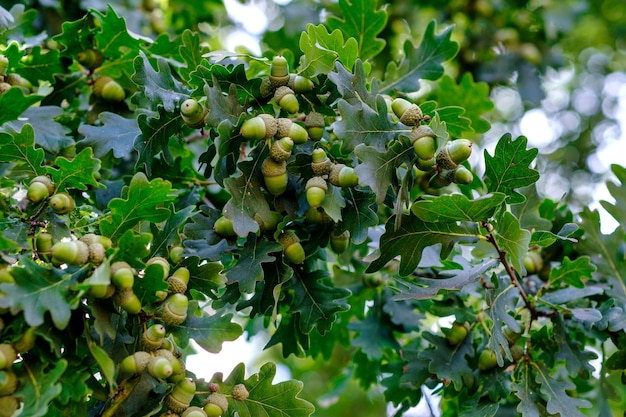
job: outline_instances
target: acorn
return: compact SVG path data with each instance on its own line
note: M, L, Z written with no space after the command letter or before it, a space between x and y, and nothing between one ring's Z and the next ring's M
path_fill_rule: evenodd
M75 241L63 241L55 243L50 249L51 261L54 265L68 264L71 265L83 265L88 262L89 254L89 247L83 242L77 240Z
M304 217L307 222L315 224L329 224L332 220L324 210L320 208L310 207L306 211Z
M193 98L190 98L183 101L180 109L181 117L184 123L188 126L192 128L201 128L205 126L205 117L208 113L208 109L203 105Z
M94 82L92 88L95 95L107 101L120 102L125 99L125 92L123 88L119 83L108 76L99 76Z
M189 268L183 267L179 267L166 281L168 284L168 291L171 293L177 293L184 294L186 291L190 276Z
M312 153L312 158L311 167L313 171L316 175L328 175L331 169L332 163L322 148L315 148Z
M0 96L12 88L12 86L6 82L0 81Z
M237 384L233 387L233 391L231 393L233 399L238 401L242 401L246 400L249 396L249 392L244 384L240 383L241 384Z
M329 182L334 185L341 187L353 187L358 185L358 176L354 173L354 169L343 164L334 164L331 168L329 175Z
M435 132L429 127L425 125L420 125L411 130L409 135L410 141L413 146L418 158L425 160L430 160L435 156L436 150Z
M152 355L150 353L143 351L137 351L131 355L127 356L120 362L118 366L119 372L121 377L142 373L147 370L149 364L152 359Z
M276 161L286 161L291 155L294 144L293 140L287 136L274 141L270 149L270 157Z
M299 94L311 92L314 88L314 84L312 80L306 77L299 75L291 73L289 76L289 80L287 86L291 88L294 92Z
M165 406L176 413L180 413L187 409L195 395L196 385L194 380L190 378L184 378L176 383L171 393L170 393L165 397L164 402Z
M170 269L170 265L168 260L163 257L157 256L150 258L146 263L146 268L151 265L156 264L160 266L162 270L162 280L166 280L169 275Z
M274 93L274 101L284 110L291 114L297 113L299 110L299 103L295 95L295 91L285 85L277 88Z
M20 406L20 402L18 400L15 396L8 395L6 396L0 396L0 417L13 417Z
M112 283L119 289L132 289L134 282L135 278L134 271L130 268L119 268L112 273L111 278Z
M123 288L117 290L113 297L114 297L114 303L127 312L131 314L137 314L141 311L142 307L141 302L134 292L132 288Z
M269 211L266 218L261 217L260 213L255 213L253 217L255 221L259 226L261 232L263 233L275 231L278 225L283 219L283 215L276 211Z
M23 331L19 338L12 344L15 350L19 353L23 353L27 352L32 349L35 345L36 340L37 336L35 332L36 332L37 328L35 327L29 327L24 331Z
M150 326L143 332L141 338L142 344L142 348L146 351L150 352L155 351L161 347L163 343L164 339L166 335L166 328L161 324L157 323Z
M184 294L174 293L167 297L160 311L160 317L168 325L176 326L184 322L187 316L187 312L189 300Z
M245 120L240 129L240 134L247 140L253 140L268 139L274 136L277 132L277 122L275 118L268 114L261 114L246 120Z
M166 379L173 374L173 370L172 365L170 361L166 358L158 356L152 356L148 364L147 370L149 374L155 378L160 379Z
M288 63L285 57L280 55L276 55L273 59L270 65L270 72L269 79L272 85L276 88L282 86L286 86L289 82L290 76Z
M92 233L88 233L83 235L79 240L89 245L96 243L101 244L105 249L109 249L112 247L112 243L111 239L105 236L99 235Z
M473 179L473 175L465 166L461 165L459 165L455 171L454 174L453 178L453 182L457 183L458 184L468 184L472 183Z
M323 116L321 113L312 111L306 117L304 123L307 130L309 136L312 140L316 141L321 139L323 135L325 126L325 121Z
M330 246L333 251L337 254L342 254L347 249L350 242L350 234L349 230L346 230L341 233L337 234L333 232L330 237Z
M401 98L397 98L392 101L391 107L393 112L396 116L400 118L400 122L408 126L417 126L421 122L423 118L423 114L420 108L417 104L412 103L405 99Z
M53 182L49 177L44 175L34 177L30 182L29 185L31 186L34 184L42 184L46 187L47 193L48 195L52 195L55 192L56 188Z
M435 168L437 166L437 162L435 158L434 157L426 161L418 157L416 161L415 160L415 165L420 171L427 172L432 172Z
M5 81L12 86L18 87L22 89L23 91L27 93L31 91L33 87L31 82L17 73L12 73L5 76Z
M184 258L184 254L185 250L183 246L181 245L175 245L170 247L168 251L168 255L171 261L175 264L177 264L181 262Z
M63 192L61 193L57 193L50 197L49 204L53 211L57 214L61 215L70 213L75 207L75 203L73 198L68 194Z
M88 261L95 265L98 265L102 263L105 257L105 250L104 246L100 243L93 243L88 245L89 252L89 256Z
M184 370L184 366L183 361L179 360L179 358L170 350L161 348L154 351L153 355L157 357L161 357L167 359L171 364L173 372L172 375L177 374Z
M325 180L320 176L315 176L308 180L305 186L306 193L306 197L307 201L311 207L320 207L323 203L325 199L328 188Z
M524 267L528 274L533 274L539 272L543 267L543 258L540 252L536 251L528 251L524 257L523 262Z
M452 326L448 332L447 337L448 340L451 345L457 345L461 343L465 339L469 332L470 328L469 324L466 322L462 323L455 321Z
M440 170L447 170L456 169L458 165L468 159L471 154L472 148L472 142L466 139L459 139L448 142L436 155L437 165Z
M484 349L480 354L478 360L478 369L481 371L486 371L490 370L494 368L498 365L497 362L497 357L495 352L489 349Z
M77 59L79 63L88 69L92 70L98 67L102 64L103 60L103 55L100 51L90 48L89 48L82 51L77 54Z
M185 410L181 416L182 417L208 417L207 414L204 410L205 409L195 406L190 406Z
M451 184L453 179L455 170L453 169L446 170L440 170L434 175L430 178L429 183L429 187L436 189L444 187Z
M0 76L4 76L6 74L8 66L9 66L9 61L5 54L0 54Z
M263 98L266 98L271 96L274 94L275 88L272 84L269 77L263 77L261 80L260 89L260 93Z
M301 264L304 260L306 256L303 248L298 237L293 231L288 231L281 234L278 238L278 242L282 245L283 249L284 256L287 261L294 264Z
M277 138L289 137L293 140L294 144L301 144L305 143L308 139L308 133L306 129L300 125L287 118L276 118L277 124L277 130L276 134Z
M236 236L232 220L222 215L215 222L213 226L213 230L219 235L224 236Z
M267 157L263 162L261 169L262 174L264 178L265 187L268 192L274 195L281 195L286 190L288 182L288 175L286 169L286 161L276 161L270 157Z
M51 250L53 245L53 238L51 234L46 232L42 231L37 236L35 240L35 246L37 253L40 257L46 257L51 254Z
M222 413L226 413L228 409L228 402L226 396L223 394L218 392L214 392L210 394L206 397L205 404L214 404L218 406L222 411Z
M0 383L0 396L5 396L13 394L16 391L19 384L19 381L15 372L11 370L4 371L5 378L4 382Z
M48 188L43 184L39 182L34 182L29 185L27 192L27 196L28 200L34 203L38 203L44 200L49 197Z
M0 343L0 369L6 369L12 366L12 365L17 359L17 352L13 346L13 345L6 343Z

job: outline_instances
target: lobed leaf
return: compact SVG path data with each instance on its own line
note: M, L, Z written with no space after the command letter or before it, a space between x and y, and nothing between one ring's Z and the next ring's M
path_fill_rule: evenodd
M505 251L513 267L518 271L523 271L523 261L524 257L528 251L528 247L531 237L530 232L521 228L518 219L512 213L507 211L501 217L495 225L495 238L501 249Z
M592 280L592 273L596 271L596 267L591 262L590 258L587 256L581 256L571 261L566 255L560 265L551 268L548 281L556 287L563 285L579 288L584 288L585 284L584 280Z
M58 168L47 167L47 170L55 185L57 190L61 191L71 189L75 189L85 191L91 186L95 188L106 188L96 180L95 175L99 172L101 163L99 159L93 158L92 148L85 148L70 160L63 157L56 157L55 164Z
M561 416L576 417L584 417L585 415L580 410L580 408L588 408L592 405L586 400L569 396L568 391L575 388L575 384L569 381L558 380L550 376L549 371L543 364L532 362L535 372L535 381L539 384L541 393L543 394L547 402L546 407L547 411L552 414L560 414Z
M340 30L336 29L329 33L326 27L321 24L317 25L307 24L306 31L303 31L300 37L299 45L303 54L300 58L298 73L303 76L311 78L319 74L326 74L332 71L336 61L340 62L347 68L352 68L357 58L358 42L353 38L348 38L344 43L344 38Z
M250 233L255 233L259 231L259 225L255 219L255 216L265 219L270 218L270 207L264 195L259 181L257 177L247 177L243 174L238 176L226 178L224 182L225 189L230 193L231 197L222 210L223 215L232 220L234 229L237 234L242 237L246 236Z
M0 95L0 107L2 111L0 114L0 126L7 122L14 121L22 114L38 102L42 100L44 96L29 94L25 94L21 88L12 88Z
M250 294L254 292L256 281L263 281L264 275L261 263L275 262L277 257L271 254L282 251L282 247L279 243L262 238L258 238L256 234L250 232L243 247L238 249L236 253L237 263L225 271L229 285L237 282L240 292Z
M135 118L125 118L115 113L105 111L100 113L98 117L100 124L96 126L85 124L79 125L78 132L85 137L77 144L80 146L90 147L93 151L96 158L103 159L110 151L117 159L126 158L132 153L135 139L141 132Z
M606 185L609 192L615 200L614 203L603 200L600 202L601 204L621 226L622 228L626 228L626 168L615 164L611 165L611 170L619 182L619 184L611 181L607 181Z
M63 114L63 110L57 106L36 106L30 108L23 112L18 120L12 121L5 124L5 127L9 127L17 131L22 130L26 124L31 125L34 131L34 135L35 143L53 154L58 154L61 150L74 144L75 142L73 138L69 136L70 130L65 126L55 120L55 119Z
M493 216L495 212L505 201L507 195L500 193L494 193L481 196L474 199L470 199L466 196L461 194L452 194L436 196L424 196L424 199L415 201L411 207L411 212L423 221L428 222L455 222L459 221L480 222L486 221Z
M31 365L30 363L24 365L27 371L25 372L20 380L20 386L15 395L24 400L20 410L20 415L32 417L41 417L49 415L48 407L51 402L60 395L63 389L60 379L68 368L68 363L66 359L59 359L52 365L46 362L37 362Z
M46 170L43 164L45 153L43 149L39 148L35 148L34 139L34 132L33 128L30 124L26 124L19 132L11 130L7 133L0 132L0 162L11 162L16 164L11 170L13 177L16 179L31 177L45 174Z
M452 382L455 388L460 391L464 385L464 381L467 377L472 375L472 368L469 366L467 357L473 357L475 352L471 342L472 337L467 337L458 345L451 345L445 337L438 336L429 332L424 332L423 337L434 346L424 350L417 356L421 359L428 360L428 369L431 373L436 375L441 380Z
M152 163L154 158L161 154L167 163L173 164L173 158L168 146L171 137L179 137L182 120L180 115L172 112L166 112L163 107L158 107L158 117L150 117L144 113L140 114L137 119L141 133L135 138L134 147L138 152L139 156L135 167L145 166L146 173L150 176L152 175Z

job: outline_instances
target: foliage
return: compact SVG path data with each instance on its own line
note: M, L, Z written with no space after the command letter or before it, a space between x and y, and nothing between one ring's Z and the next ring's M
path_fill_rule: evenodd
M483 415L562 416L605 415L621 408L626 391L620 381L626 369L626 303L625 234L626 168L614 164L608 189L615 202L601 203L620 226L608 235L602 232L599 211L571 207L558 196L540 196L536 187L543 173L535 150L524 136L501 132L492 150L486 149L483 134L490 133L494 109L485 67L473 68L463 41L454 38L454 27L429 19L403 36L391 33L398 8L379 7L374 1L341 1L329 7L326 22L308 21L276 43L264 44L262 53L225 51L209 33L225 12L221 2L170 2L169 9L147 0L134 9L93 1L56 13L57 32L49 34L35 23L45 18L42 10L21 5L0 9L0 77L0 210L0 353L10 359L0 372L0 415L33 416L166 416L190 406L203 406L218 394L226 395L225 416L303 417L313 415L382 415L387 406L398 416L433 395L440 397L441 416ZM267 351L279 354L250 375L241 363L225 378L220 372L207 381L182 366L193 341L208 352L221 352L224 342L242 338L244 334L268 333ZM470 2L465 30L483 21L493 25L498 13ZM273 95L279 83L292 85L299 110L290 114ZM433 160L417 157L417 129L431 128ZM400 98L419 106L421 117L409 123L397 109ZM292 136L294 145L281 160L277 153L278 136ZM291 364L292 379L274 382L279 360ZM321 203L315 205L308 180L321 176ZM361 402L355 392L382 390L384 398ZM156 357L168 357L169 372L156 371ZM536 40L533 30L518 28L526 44ZM322 150L329 163L321 169L312 158ZM310 126L310 113L323 118L323 126ZM537 56L519 47L527 65ZM289 80L276 72L283 57ZM185 383L196 384L187 397L180 391ZM322 127L322 138L314 140L313 128ZM11 389L8 375L15 374L19 383ZM249 395L235 393L243 384Z

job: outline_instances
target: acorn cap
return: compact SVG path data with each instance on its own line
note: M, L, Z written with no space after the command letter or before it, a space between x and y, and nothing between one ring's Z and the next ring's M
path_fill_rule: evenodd
M316 177L311 177L307 182L305 186L305 190L307 190L313 187L317 187L323 189L321 190L327 191L328 187L326 181L320 176L314 176Z
M332 166L328 175L328 179L330 183L334 185L339 186L339 175L340 171L347 165L341 163L337 163L333 165Z
M437 169L440 171L452 170L456 169L458 165L451 159L448 150L448 144L447 144L439 150L436 155L436 161Z
M218 392L214 392L210 394L207 396L205 403L209 403L217 405L221 408L223 413L225 413L228 409L228 402L226 396L223 394Z
M262 175L265 177L272 177L282 175L286 173L286 161L277 161L271 158L266 158L263 162L261 169Z
M291 155L294 144L293 140L287 136L274 141L270 149L270 157L276 161L286 161Z
M236 384L233 388L233 390L231 393L233 399L238 401L242 401L246 400L249 396L249 393L245 385L241 383L238 383L240 384Z
M419 124L424 117L422 112L420 108L417 104L412 104L402 115L400 118L400 122L408 126L415 126Z
M270 138L276 135L277 129L278 128L276 119L271 115L262 113L257 116L258 117L259 117L263 120L265 124L266 132L265 138Z
M104 246L100 243L93 243L88 245L89 254L88 261L96 265L102 263L105 257L105 250Z
M264 77L261 79L260 92L262 97L266 98L272 96L274 93L275 88L271 81L269 77Z
M277 129L276 136L279 138L290 136L289 134L293 123L291 119L285 118L278 118L277 120L276 118L277 125Z

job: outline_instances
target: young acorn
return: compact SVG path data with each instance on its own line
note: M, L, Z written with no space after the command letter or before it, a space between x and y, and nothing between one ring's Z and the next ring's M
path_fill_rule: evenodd
M162 280L166 280L169 275L170 270L170 266L169 262L165 257L155 256L151 258L146 262L146 269L151 268L156 268L156 266L152 267L152 265L156 265L161 268L162 276Z
M53 236L49 233L42 231L36 236L35 242L35 248L39 257L42 257L46 259L51 255L51 251L53 244Z
M306 199L310 206L315 208L320 207L323 203L325 199L328 188L326 181L320 176L314 176L308 180L305 186L306 194Z
M52 180L48 177L44 175L40 175L42 176L37 176L30 181L29 186L27 190L27 197L32 203L37 203L47 198L55 192L55 186Z
M184 322L187 317L187 313L189 301L185 294L175 293L168 296L159 310L159 316L167 325L176 326Z
M4 76L6 73L9 65L9 61L7 56L3 54L0 54L0 76Z
M412 103L405 99L401 98L395 98L391 104L392 110L396 116L400 118L400 122L408 126L416 126L423 120L424 116L420 108L417 104Z
M330 183L336 186L343 187L353 187L357 185L359 180L358 176L354 173L354 169L343 164L334 164L331 168L328 178Z
M0 396L7 396L12 394L16 391L19 384L19 380L15 372L10 369L4 372L5 377L4 380L0 385Z
M181 413L188 408L192 400L195 395L196 387L195 381L190 378L184 378L177 382L172 391L165 397L164 402L165 406L167 407L175 413Z
M453 181L454 182L458 184L468 184L472 183L473 179L473 175L465 166L461 165L459 165L454 172Z
M168 284L168 291L171 293L178 293L183 294L186 292L189 281L190 276L190 272L188 268L184 267L180 267L174 271L174 272L166 281Z
M234 230L234 226L232 220L222 215L215 222L213 226L213 230L219 235L226 237L236 236L236 232Z
M124 378L128 376L142 373L146 371L149 363L153 355L145 351L137 351L130 355L125 357L118 365L119 374L120 378Z
M429 127L425 125L420 125L411 130L409 135L410 141L418 158L425 160L430 160L435 156L437 144L436 143L434 131Z
M311 167L314 173L321 176L329 174L332 166L332 163L322 148L315 148L312 153L312 158Z
M289 137L293 140L294 144L301 144L305 143L308 139L308 133L306 129L300 125L287 118L277 118L277 126L276 137L279 138L285 137Z
M147 369L149 374L155 378L160 379L167 379L172 375L173 371L172 363L168 359L164 357L158 356L151 356Z
M90 48L89 48L82 51L77 54L77 61L82 65L88 69L93 70L103 64L103 55L100 51Z
M286 231L281 234L278 238L278 242L282 245L285 259L290 263L295 264L300 264L304 262L306 255L298 237L294 232L290 231Z
M459 344L465 339L469 332L470 328L469 323L465 322L463 323L456 321L453 323L446 336L450 344L454 346Z
M314 84L312 80L306 77L291 73L293 74L289 74L289 80L287 86L291 88L294 92L299 94L311 92L314 88Z
M141 341L143 350L149 352L155 351L161 348L163 344L166 334L166 327L159 323L155 323L148 327L142 334Z
M208 417L207 413L203 410L205 409L195 406L190 406L182 413L181 417Z
M55 265L67 264L72 265L83 265L87 263L89 258L89 250L88 245L83 242L78 240L74 241L61 241L54 244L50 249L51 262Z
M181 117L184 123L188 126L192 128L196 129L204 127L205 123L205 118L208 112L207 108L196 100L192 98L190 98L183 101L180 109Z
M350 241L350 231L346 230L341 233L337 235L334 231L330 237L330 246L333 251L337 254L341 254L345 252L349 245Z
M284 110L291 114L296 114L299 110L299 103L295 95L295 91L285 85L277 88L274 93L274 101Z
M245 120L240 129L240 134L247 140L253 140L268 139L276 135L278 126L275 118L268 114L259 114L259 115L246 120Z
M282 86L286 86L289 82L290 77L289 70L289 66L287 61L285 57L280 55L276 55L273 59L270 65L270 72L269 79L272 85L276 88Z
M313 140L317 141L321 139L323 135L325 126L325 121L323 116L321 113L312 111L306 117L304 123L307 129L309 137Z
M223 415L228 409L228 402L226 396L223 394L218 392L214 392L209 394L205 401L205 407L210 404L217 405L220 409ZM205 408L205 412L207 409Z
M0 369L6 369L12 366L12 365L17 359L17 352L13 346L13 345L6 343L0 343Z
M291 156L294 144L293 140L287 136L274 141L270 148L270 157L276 161L285 161Z
M57 214L63 215L71 212L75 207L75 202L73 198L67 193L62 192L54 194L50 197L49 204L53 211Z
M277 196L284 193L288 184L288 175L286 169L286 161L276 161L270 157L267 157L263 162L261 170L264 180L266 190L273 195Z
M141 311L142 307L141 302L135 293L134 293L132 288L125 288L119 289L119 287L113 296L114 305L115 304L125 311L130 314L137 314Z
M99 97L107 101L116 102L122 102L125 98L125 92L123 88L119 83L108 76L99 76L94 82L92 88L94 94Z
M459 164L468 159L472 151L472 142L467 139L456 139L445 144L439 151L436 156L437 166L439 170L453 170L457 168Z

